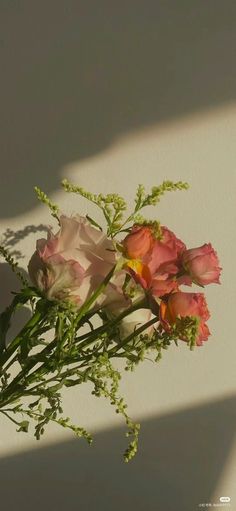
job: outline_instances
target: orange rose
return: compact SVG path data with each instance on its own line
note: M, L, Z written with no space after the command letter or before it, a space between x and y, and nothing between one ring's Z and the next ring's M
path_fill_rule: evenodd
M124 247L126 256L132 259L137 259L141 258L147 254L151 248L153 244L154 239L153 237L151 228L147 226L142 226L134 225L130 233L126 237L123 242Z
M160 320L163 328L169 331L171 327L176 321L177 317L195 316L200 319L199 325L198 336L196 340L196 345L202 345L203 341L207 340L210 333L209 329L205 322L209 319L210 316L204 294L202 293L193 293L177 292L170 295L167 302L162 301L160 307Z

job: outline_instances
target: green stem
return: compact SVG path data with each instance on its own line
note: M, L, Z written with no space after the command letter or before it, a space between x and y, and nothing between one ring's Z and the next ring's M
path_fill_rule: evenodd
M14 417L12 417L4 410L0 410L0 414L1 413L4 415L11 421L18 426L20 426L20 423L17 421L12 418ZM8 410L11 411L13 410Z
M79 342L79 347L82 348L87 345L87 339L89 342L89 344L99 336L104 333L111 327L113 331L113 327L117 326L124 318L133 312L141 308L143 308L146 304L146 299L143 299L122 312L119 316L113 318L103 325L102 325L91 332L87 332L89 333L83 335L78 338L76 338L76 342ZM84 343L80 343L80 342L85 339Z
M150 326L157 322L157 317L154 317L136 330L117 345L112 348L108 353L109 358L114 358L119 350L130 342L134 338L141 334ZM19 397L23 395L31 395L33 391L41 387L42 383L40 383L28 390L22 393L23 388L20 388L20 394L16 389L14 394L14 387L17 383L16 379L12 387L13 382L7 390L9 391L5 393L5 396L3 392L3 397L7 398L2 404L2 406L5 406L13 401L15 401L19 394ZM74 367L70 371L70 369L60 373L60 380L64 377L73 375L75 371L81 368L86 366L90 357L87 357L87 360L84 358L81 359L81 363L84 359L84 364ZM47 372L47 369L44 364L33 373L29 375L28 384L33 383L36 377L41 376ZM43 383L44 385L56 380L58 376L54 376ZM71 361L67 361L67 365L74 363L75 361L73 358ZM10 392L10 399L8 399L9 392L12 388L12 396ZM33 378L33 382L29 381Z
M34 314L29 320L20 332L11 343L7 346L5 351L4 352L1 356L0 363L0 367L4 367L3 366L9 359L14 353L19 346L24 337L32 332L34 328L39 322L42 317L42 313L38 310L36 310Z
M127 344L134 338L144 332L145 330L158 321L157 317L154 317L143 325L137 329L133 333L128 336L120 343L110 350L108 352L108 356L113 358L119 350L120 349ZM74 371L79 369L87 365L87 361L85 361L85 363L75 367L68 371L68 370L62 373L60 373L60 379L67 376L73 375ZM48 383L56 379L55 375L44 383ZM29 390L29 391L36 390L34 389L42 384L38 384L37 386L30 389ZM73 359L71 362L67 362L67 364L76 362ZM81 361L83 360L82 358Z
M33 315L20 332L1 356L1 368L5 364L14 353L19 346L25 335L32 335L34 328L39 322L42 318L42 314L38 308ZM103 281L92 295L83 305L80 310L76 319L75 326L78 326L81 320L84 316L89 310L91 306L96 300L101 293L103 292L113 275L116 267L116 264L107 275ZM27 365L24 370L20 372L17 377L13 380L8 388L8 390L12 389L27 373L31 369L38 363L37 357ZM55 339L52 344L47 347L39 355L40 359L44 353L45 355L47 351L51 351L55 345Z
M14 359L11 359L9 363L5 366L4 371L6 371L18 360L18 356L16 355L12 358Z
M59 375L54 375L54 376L43 382L39 383L27 390L23 390L21 386L18 390L17 388L10 393L10 395L2 393L1 397L3 400L1 403L0 407L0 411L1 413L1 408L6 406L12 403L21 397L26 396L35 395L35 390L36 392L39 387L41 390L44 385L58 380ZM68 369L62 373L60 373L60 379L63 379L64 377L71 376L82 367L84 367L87 365L87 361L86 363L76 366L71 369ZM34 382L29 381L29 382L29 384ZM29 374L29 379L30 380L31 374L30 376Z
M107 275L102 282L91 296L91 297L87 299L80 309L78 315L76 319L76 324L75 326L79 324L80 321L83 317L89 310L91 306L96 300L100 294L104 291L106 287L113 275L115 271L116 267L116 264Z
M158 321L158 317L154 317L143 325L135 330L135 331L124 339L118 344L108 351L108 356L114 357L119 350L127 344L134 338L141 334L148 328Z
M50 353L58 344L58 339L56 335L56 338L49 343L42 351L32 357L29 357L29 359L24 368L12 381L8 387L8 389L13 387L36 365L41 362L42 362L46 355L50 354ZM7 369L12 365L13 361L17 361L18 357L17 358L17 354L12 361L7 365L5 369ZM67 331L63 333L65 338L67 335ZM45 364L45 363L39 368L40 370ZM36 371L30 375L35 374L37 377L36 372ZM91 318L91 313L89 315Z
M24 392L30 384L48 372L48 358L45 362L45 356L51 352L57 344L57 338L56 338L39 353L29 359L22 371L15 377L6 389L2 392L1 399L1 406L2 406L23 395L31 393L35 388L40 387L42 382L28 391ZM112 319L105 324L95 330L76 339L76 343L79 343L80 348L86 347L97 339L103 333L111 329L109 338L111 336L115 326L125 317L134 311L143 307L146 303L145 298L124 311L116 318ZM25 335L31 335L35 328L43 317L42 312L38 309L22 330L10 345L2 357L3 364L8 360L19 346ZM78 327L81 320L85 317L86 313L90 316L89 309L106 287L112 276L115 270L115 265L93 294L84 304L81 308L76 319L75 325ZM87 357L83 355L80 361L85 363L81 366L89 364L90 353ZM40 362L43 362L41 366L29 374L29 371ZM63 364L73 363L76 361L69 358ZM69 332L65 331L63 336L65 341ZM55 380L55 376L45 382L46 383ZM68 372L60 373L60 379ZM25 378L23 385L20 384L21 380ZM75 369L73 368L69 374L72 374ZM114 349L111 354L113 357ZM8 363L7 368L10 367ZM17 358L15 357L13 361Z

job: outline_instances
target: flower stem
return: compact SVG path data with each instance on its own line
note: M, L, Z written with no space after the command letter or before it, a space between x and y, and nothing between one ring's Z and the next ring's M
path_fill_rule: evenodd
M87 299L80 309L76 321L76 325L78 325L80 321L83 317L89 310L91 306L96 300L100 294L104 291L106 287L113 275L115 271L116 267L116 265L115 265L106 276L102 282L91 296L91 297Z
M3 366L9 359L14 353L24 339L25 336L27 336L32 333L32 332L42 318L42 314L40 310L36 310L34 314L15 338L6 348L0 359L0 368L4 367Z
M108 351L108 356L112 356L112 357L116 356L116 353L123 347L130 342L133 338L137 337L137 335L141 334L148 328L158 321L158 317L154 317L143 325L135 330L135 331L124 339L118 344Z
M86 341L89 341L89 345L94 340L104 333L108 331L109 328L113 328L119 324L124 318L133 312L139 309L144 307L146 304L146 299L142 299L142 300L138 302L130 307L124 310L121 314L116 317L111 319L106 323L97 328L91 332L89 332L85 334L80 337L76 338L76 343L85 340L79 344L79 347L82 348L88 345Z

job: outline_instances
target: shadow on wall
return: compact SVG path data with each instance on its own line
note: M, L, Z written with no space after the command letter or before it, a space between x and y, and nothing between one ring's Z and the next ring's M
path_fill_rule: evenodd
M20 282L7 263L0 263L0 280L1 284L0 303L0 315L12 301L14 296L11 292L19 292L22 286ZM31 312L29 308L23 306L14 314L12 324L8 332L7 337L7 342L13 339L19 332L31 316ZM19 267L20 270L25 278L27 279L28 277L27 273L23 269Z
M28 273L21 267L21 263L24 257L19 247L20 247L19 243L28 236L35 232L40 233L40 237L46 237L48 230L48 226L41 224L37 225L27 225L22 229L15 231L9 228L2 234L0 242L3 247L8 250L11 255L18 264L18 268L25 279L27 281L31 284ZM0 263L0 280L1 284L0 305L0 313L8 307L12 301L14 296L13 293L19 292L22 287L22 284L16 275L12 270L9 264L5 263ZM15 336L23 326L29 318L31 314L29 308L22 306L14 315L14 320L11 328L7 336L9 340Z
M231 0L226 4L219 0L192 2L185 0L175 2L160 0L137 1L126 0L125 4L103 0L99 2L72 0L68 2L53 0L46 3L23 0L19 2L2 2L0 38L2 103L1 111L2 133L0 159L1 177L0 200L0 217L13 217L30 209L35 203L33 187L36 183L48 192L57 189L66 164L93 155L107 147L120 134L209 106L235 99L236 81L235 53L236 47L236 2Z
M0 463L1 479L1 504L4 508L26 511L48 509L77 511L82 509L92 511L117 511L123 510L152 511L193 511L199 509L198 504L211 501L211 497L222 472L234 438L236 417L235 412L236 397L219 401L142 422L142 429L139 452L134 460L127 465L121 460L121 453L125 447L122 429L109 430L96 435L94 445L90 448L81 440L70 441L1 459Z

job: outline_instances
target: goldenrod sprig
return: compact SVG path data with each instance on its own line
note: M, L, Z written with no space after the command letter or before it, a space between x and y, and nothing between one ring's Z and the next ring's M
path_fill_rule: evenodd
M121 224L123 217L124 212L127 208L127 204L123 197L122 197L117 194L95 194L88 192L83 188L69 183L67 179L62 180L62 185L65 191L75 193L85 198L91 202L97 205L102 211L104 216L107 223L107 233L109 237L116 231L120 229Z
M166 180L161 185L152 187L150 192L146 193L144 186L140 184L138 187L135 198L135 206L133 211L124 221L124 213L127 209L127 204L123 197L122 197L117 194L109 194L105 195L101 194L94 194L85 190L83 187L77 186L64 179L62 185L65 191L77 194L98 206L102 211L107 223L107 235L113 238L128 224L134 221L138 223L147 223L147 221L137 213L144 207L157 204L163 195L167 192L179 190L187 190L189 186L188 183L180 181L174 182ZM157 221L153 222L157 238L161 237L160 223Z
M35 186L34 189L37 195L39 201L48 206L51 212L51 215L55 218L56 218L59 223L59 209L58 205L57 205L51 201L51 199L47 196L45 192L42 191L39 187Z
M135 198L135 207L133 212L128 217L122 225L121 230L126 225L131 222L143 224L148 224L147 220L138 213L142 209L147 206L153 206L157 205L160 201L161 197L167 192L175 191L179 190L187 190L189 187L188 183L180 181L174 182L167 180L160 185L152 187L150 192L146 194L145 187L139 183ZM161 238L161 234L160 223L157 221L155 221L156 227L157 225L156 234L157 238Z
M161 185L157 186L153 186L150 193L146 194L145 189L143 185L139 185L137 192L135 201L136 205L135 210L138 211L146 206L152 205L156 205L160 200L163 195L167 192L175 191L179 190L187 190L189 187L188 183L182 181L174 182L169 180L165 180Z

